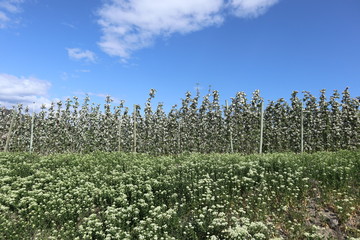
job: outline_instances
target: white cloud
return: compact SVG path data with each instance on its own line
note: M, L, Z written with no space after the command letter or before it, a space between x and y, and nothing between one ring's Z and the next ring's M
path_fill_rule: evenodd
M124 59L130 58L131 54L135 51L152 45L155 40L160 37L168 37L175 33L185 34L203 29L210 26L222 24L226 16L230 14L240 17L256 17L262 14L271 6L278 2L278 0L170 0L106 0L106 3L99 9L98 14L99 18L98 22L101 27L103 33L99 45L103 51L112 56L118 56Z
M88 73L92 71L88 69L87 69L78 69L77 72L86 73Z
M10 106L18 104L31 105L34 101L39 107L42 104L49 104L51 101L47 98L48 90L51 86L50 82L42 80L32 77L19 77L7 74L0 74L0 105L9 107Z
M0 11L0 24L1 22L5 22L9 21L9 19L5 13Z
M17 20L14 15L22 11L20 5L25 1L23 0L0 0L0 29L8 27L11 23L17 22Z
M79 91L74 92L72 93L79 96L87 96L91 97L89 96L98 97L104 99L108 96L110 96L113 101L116 102L116 103L122 101L119 98L111 96L110 94L101 93L87 92Z
M260 15L265 13L268 9L270 7L278 2L280 0L231 0L229 4L229 5L232 9L232 13L237 16L240 17L257 17Z
M90 62L95 62L96 58L96 55L92 51L79 49L80 48L67 48L68 55L71 59L78 60L84 60Z
M78 28L76 26L70 23L64 22L61 24L70 28L74 29Z

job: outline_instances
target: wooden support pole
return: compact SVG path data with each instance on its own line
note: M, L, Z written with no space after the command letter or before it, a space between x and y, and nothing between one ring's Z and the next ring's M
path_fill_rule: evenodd
M121 140L122 134L121 136L122 124L122 119L123 121L121 114L122 113L120 113L118 125L118 150L120 153L122 149L121 146Z
M6 142L4 150L4 152L8 152L11 138L12 133L15 121L16 114L16 110L13 110L12 118L11 121L9 129L7 136Z
M137 117L137 106L138 105L134 104L133 117L133 152L136 153L137 149L137 140L136 135L137 135L136 131Z
M305 152L304 151L304 113L303 108L302 106L301 115L301 153Z
M33 151L33 143L34 127L34 123L35 113L34 109L35 111L35 106L34 106L33 105L33 110L31 122L31 129L30 142L30 146L29 150L31 154ZM35 102L34 104L35 105Z
M179 149L178 153L181 153L181 119L179 119L178 124L178 140L177 138L178 142L178 151Z
M260 140L259 149L259 153L262 154L263 142L263 137L264 121L264 117L263 102L261 102L261 108L260 123Z
M231 153L235 152L234 151L233 146L233 140L232 131L231 124L229 121L229 133L230 149ZM226 110L228 113L228 102L226 99Z

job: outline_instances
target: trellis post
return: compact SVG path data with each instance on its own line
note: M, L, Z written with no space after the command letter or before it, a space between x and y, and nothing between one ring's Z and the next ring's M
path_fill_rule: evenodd
M264 115L263 104L263 100L261 103L261 108L260 112L261 110L260 119L260 140L259 149L259 153L262 154L263 142L263 137L264 121Z
M4 152L8 152L10 142L12 133L12 128L13 130L16 115L16 111L14 108L11 121L9 129L7 136L6 142L4 150Z
M121 136L122 124L122 120L121 111L120 113L118 125L118 150L120 153L121 149Z
M233 145L233 141L232 130L230 122L229 121L229 133L230 149L232 154L234 152ZM226 110L228 113L228 102L226 99ZM230 117L229 120L230 121Z
M30 146L29 150L31 154L33 151L33 143L34 127L35 111L35 102L34 102L32 115L31 124L31 129L30 142Z
M136 125L137 121L137 112L136 114L137 109L137 105L135 104L134 103L133 118L133 152L136 153L137 149L137 138L136 133L137 135L136 131L137 123Z
M301 111L301 153L305 152L304 151L304 111L302 106Z

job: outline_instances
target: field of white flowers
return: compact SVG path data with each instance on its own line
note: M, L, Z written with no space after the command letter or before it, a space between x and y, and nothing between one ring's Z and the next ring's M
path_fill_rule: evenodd
M360 151L341 151L336 153L323 152L311 154L298 154L290 153L242 156L234 154L186 154L168 157L157 157L143 154L119 153L65 154L44 156L24 153L0 153L0 238L9 240L30 239L225 239L353 239L360 238Z

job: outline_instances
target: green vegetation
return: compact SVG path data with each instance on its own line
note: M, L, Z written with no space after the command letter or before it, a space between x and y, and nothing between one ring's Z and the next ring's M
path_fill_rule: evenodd
M309 154L299 154L289 153L241 156L236 154L187 154L159 157L142 154L116 153L68 154L43 156L23 153L0 153L0 230L2 239L198 239L269 239L273 238L296 239L339 239L360 237L360 151L341 151L332 153L324 152Z
M281 99L264 103L259 91L255 91L250 99L244 92L239 92L222 106L219 92L214 90L201 98L199 94L193 95L188 92L179 107L175 106L166 113L161 102L153 109L152 103L156 91L152 89L143 108L139 105L129 108L124 105L124 101L113 105L111 97L107 97L103 107L92 103L87 96L81 105L76 97L55 103L47 108L43 106L42 110L33 117L30 110L19 105L11 111L0 107L0 148L12 152L28 151L32 150L37 153L45 154L70 152L75 153L87 153L97 151L113 152L117 151L147 153L154 155L169 155L189 152L206 153L238 153L247 154L258 153L261 141L263 153L278 152L305 152L351 150L360 149L360 97L352 98L347 88L341 94L336 90L328 99L325 90L321 90L319 99L307 92L303 92L303 98L299 98L297 92L293 92L289 101ZM262 104L264 108L263 121L263 135L260 134L261 112Z

